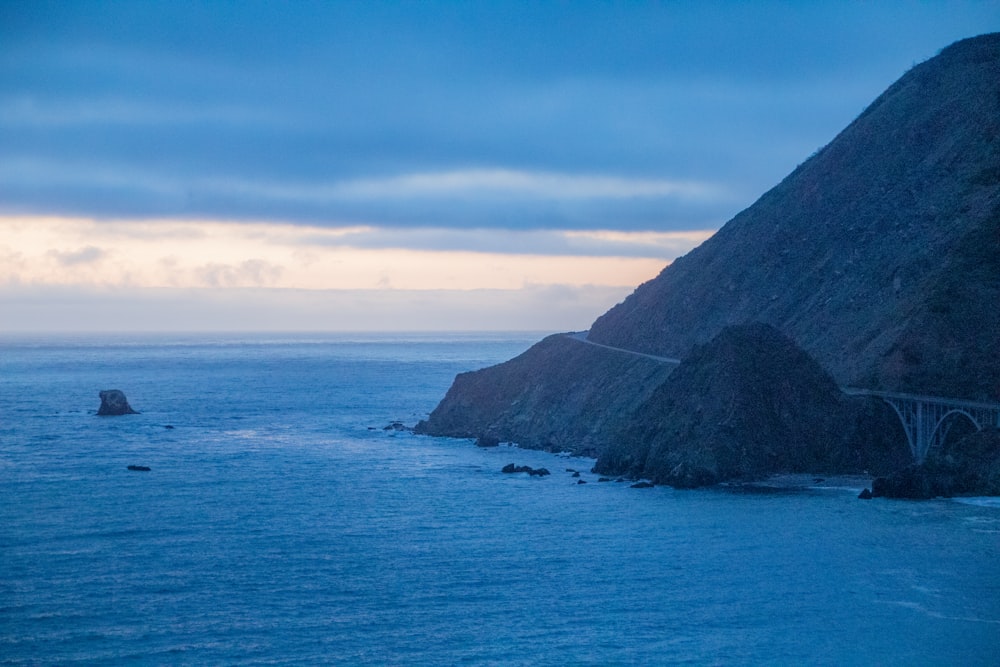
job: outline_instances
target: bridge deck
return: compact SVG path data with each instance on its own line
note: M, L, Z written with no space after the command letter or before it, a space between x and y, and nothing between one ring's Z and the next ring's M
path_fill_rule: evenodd
M871 396L886 399L906 400L920 402L926 404L940 405L960 409L973 409L1000 410L1000 403L981 402L935 396L920 395L897 392L890 392L848 387L841 387L842 391L846 394L851 395Z

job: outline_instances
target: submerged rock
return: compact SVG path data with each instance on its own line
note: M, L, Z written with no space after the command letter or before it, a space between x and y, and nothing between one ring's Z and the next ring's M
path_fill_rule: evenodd
M97 414L99 416L117 416L129 414L140 414L129 405L124 393L121 390L114 389L110 390L103 390L98 393L101 400L101 404Z
M412 428L408 427L400 421L394 421L383 427L383 431L390 431L401 432L412 431Z
M152 469L148 466L136 465L127 465L127 469L131 471L149 471Z

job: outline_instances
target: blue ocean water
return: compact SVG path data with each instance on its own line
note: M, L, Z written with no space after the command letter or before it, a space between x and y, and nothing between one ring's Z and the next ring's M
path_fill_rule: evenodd
M0 344L0 662L12 664L412 664L447 665L695 664L996 664L1000 649L1000 504L990 500L912 502L856 499L857 489L826 487L758 494L715 490L629 489L627 484L596 482L591 461L511 448L479 449L466 440L436 439L383 429L391 420L414 424L441 399L456 373L502 361L529 347L537 334L387 336L229 336L1 339ZM99 419L97 391L122 388L140 415ZM551 469L549 478L501 474L502 465L512 462ZM149 465L150 472L128 472L127 465ZM567 469L583 470L580 485Z

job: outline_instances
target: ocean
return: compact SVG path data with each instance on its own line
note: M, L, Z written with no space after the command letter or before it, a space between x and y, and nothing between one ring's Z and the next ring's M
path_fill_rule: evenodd
M598 482L590 460L509 447L479 449L468 440L432 438L384 428L396 420L411 426L435 407L456 374L506 360L530 346L541 334L89 336L0 338L0 664L424 665L901 664L997 665L1000 654L1000 504L994 499L906 501L856 499L858 488L823 482L799 489L632 489L627 483ZM122 389L139 415L96 417L101 389ZM507 463L549 468L548 477L500 473Z

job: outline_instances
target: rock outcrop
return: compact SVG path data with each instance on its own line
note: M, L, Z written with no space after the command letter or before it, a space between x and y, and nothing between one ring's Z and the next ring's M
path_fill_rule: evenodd
M704 486L724 481L754 479L777 473L832 472L859 472L887 454L873 441L859 437L859 424L865 413L859 403L847 398L820 365L790 340L768 324L727 327L709 343L697 347L634 414L632 420L600 457L593 471L607 475L624 475L682 488Z
M670 373L673 367L645 357L620 352L585 343L562 335L554 335L543 340L518 357L497 366L458 375L445 397L427 419L417 424L414 431L427 435L495 439L499 442L513 442L523 447L567 452L595 457L601 453L612 434L618 431L625 420Z
M500 472L507 474L526 473L530 476L544 477L551 474L549 470L545 468L538 468L536 469L529 466L519 466L512 463L505 465Z
M1000 429L991 429L969 435L941 451L931 450L923 464L909 466L888 476L874 479L871 496L914 499L927 499L939 497L1000 495Z
M97 413L98 416L117 416L131 414L139 414L129 404L124 393L121 390L114 389L110 390L103 390L99 392L101 403Z

